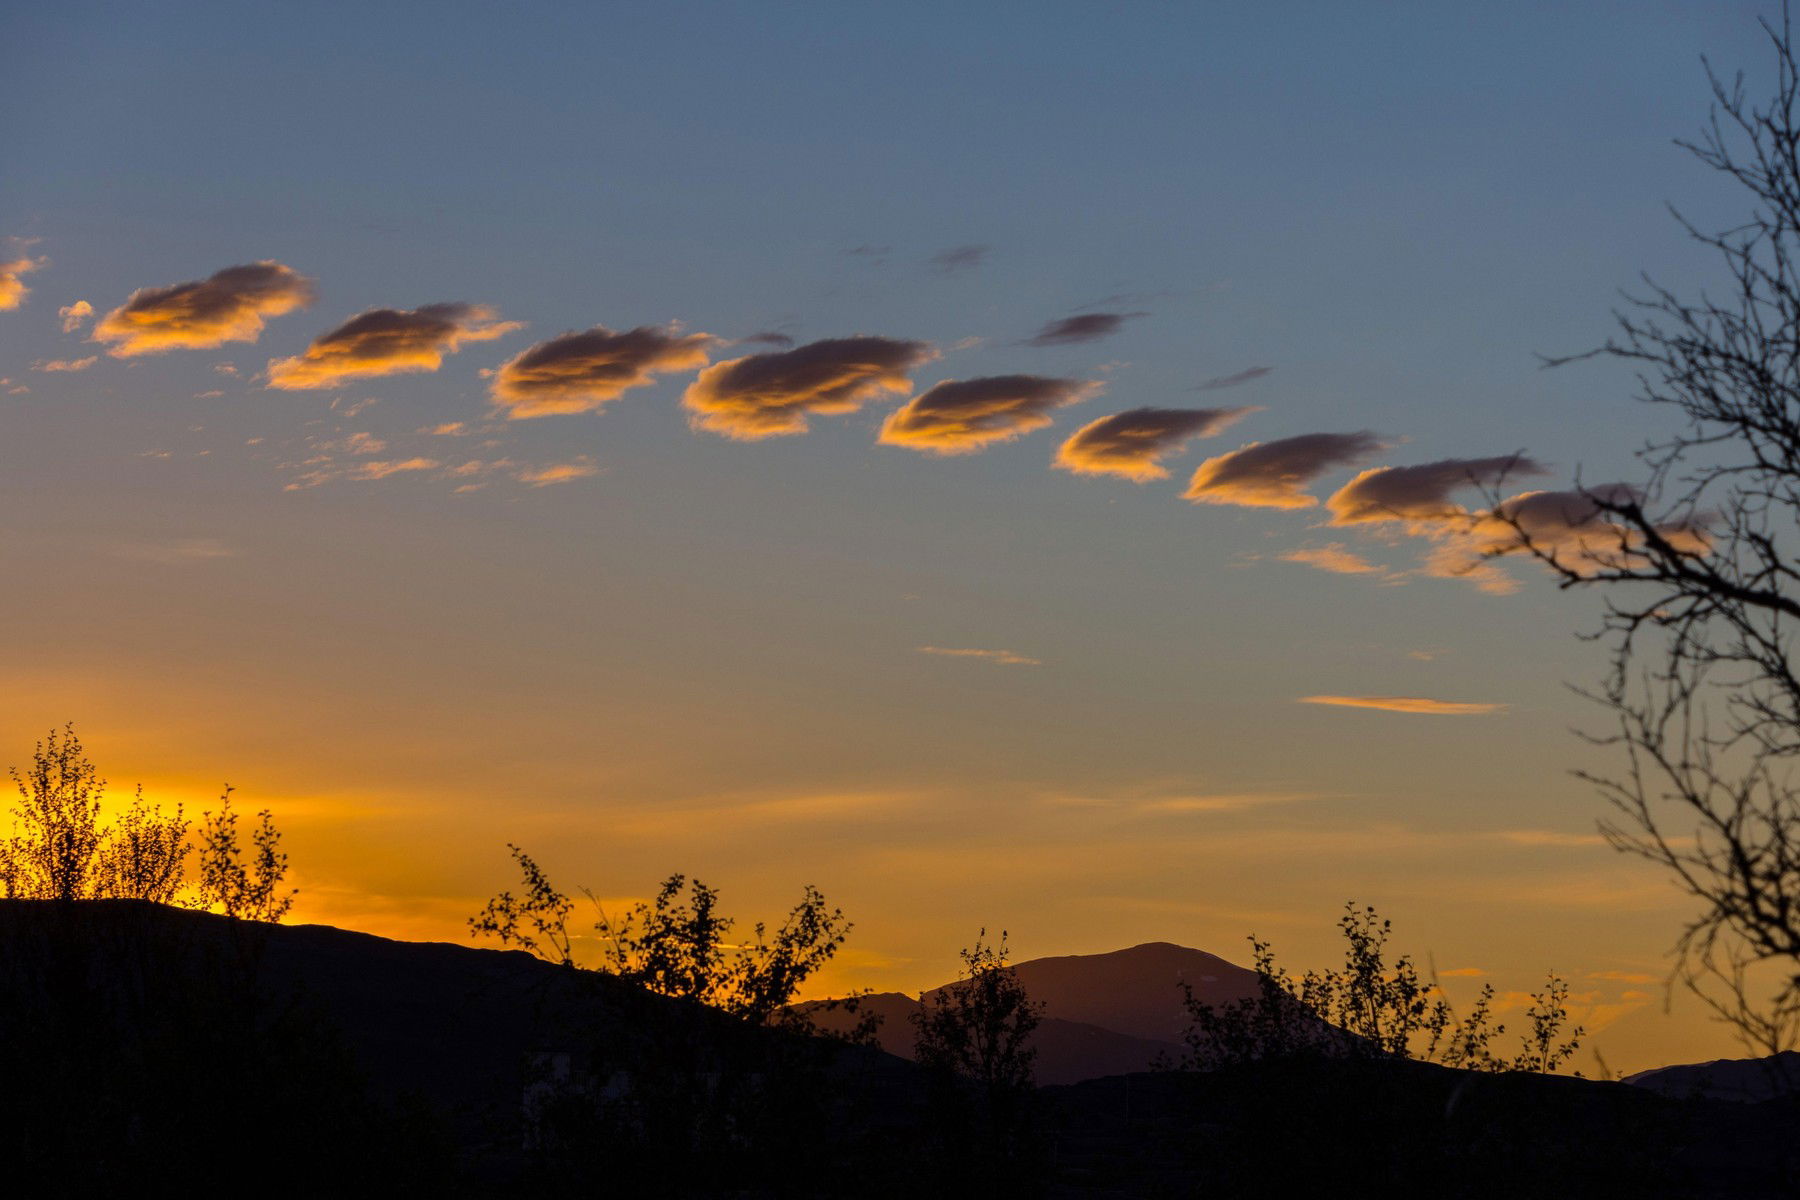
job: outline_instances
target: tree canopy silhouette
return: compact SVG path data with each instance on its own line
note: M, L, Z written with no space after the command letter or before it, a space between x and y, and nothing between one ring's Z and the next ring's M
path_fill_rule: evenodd
M1727 80L1706 64L1713 104L1700 135L1677 144L1736 187L1750 214L1722 229L1704 228L1675 213L1687 236L1715 254L1726 284L1685 295L1652 280L1616 314L1617 333L1598 349L1550 364L1603 356L1628 363L1637 371L1639 400L1681 416L1680 431L1651 439L1637 453L1648 474L1642 484L1580 488L1582 536L1573 543L1511 519L1518 542L1569 586L1602 589L1607 606L1600 637L1611 644L1611 669L1591 695L1610 711L1615 729L1596 741L1622 749L1625 764L1618 774L1588 774L1614 810L1602 829L1615 847L1657 863L1699 906L1678 939L1679 976L1754 1048L1771 1054L1800 1038L1800 798L1791 776L1800 745L1800 677L1793 640L1800 609L1800 89L1791 24L1785 9L1780 24L1763 22L1775 67L1773 93L1760 102L1748 98L1741 73Z

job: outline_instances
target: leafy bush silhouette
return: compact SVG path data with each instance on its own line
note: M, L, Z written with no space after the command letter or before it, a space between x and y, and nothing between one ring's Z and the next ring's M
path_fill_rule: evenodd
M822 1135L843 1100L830 1075L837 1057L810 1014L792 1006L802 987L843 945L851 925L810 885L777 928L757 923L746 941L731 940L737 921L721 912L717 890L678 873L667 877L654 897L615 917L587 890L599 954L593 968L576 962L575 902L553 884L534 859L517 846L508 846L521 875L520 889L500 892L469 922L472 936L486 936L566 968L575 985L604 989L614 1018L606 1028L554 1031L582 1068L530 1080L535 1109L525 1138L539 1154L541 1168L563 1186L600 1180L642 1188L676 1190L781 1179L796 1189L795 1163L817 1163ZM866 1021L838 1042L868 1037ZM855 1010L856 998L827 1004ZM565 1055L544 1055L544 1067Z
M932 1124L944 1156L958 1165L963 1184L980 1181L984 1187L1027 1187L1035 1178L1034 1079L1035 1051L1029 1043L1042 1018L1042 1005L1032 1001L1009 963L1006 931L995 945L986 944L984 927L972 946L960 951L963 967L960 979L920 998L922 1006L911 1016L917 1031L914 1059L929 1075L932 1085Z
M1525 1012L1532 1029L1512 1057L1496 1056L1492 1043L1506 1028L1493 1022L1494 989L1485 984L1469 1014L1459 1020L1438 985L1423 978L1410 954L1389 960L1387 948L1393 926L1371 907L1359 908L1351 901L1337 924L1345 940L1345 966L1334 971L1309 971L1297 980L1275 962L1271 944L1250 936L1259 990L1252 996L1217 1005L1197 997L1190 984L1181 984L1190 1021L1181 1067L1200 1070L1297 1056L1404 1059L1482 1071L1552 1071L1573 1057L1584 1030L1569 1027L1567 983L1552 972Z

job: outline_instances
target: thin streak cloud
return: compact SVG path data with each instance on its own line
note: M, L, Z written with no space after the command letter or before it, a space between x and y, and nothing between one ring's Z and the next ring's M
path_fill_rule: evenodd
M1317 695L1299 698L1297 702L1318 705L1360 708L1408 714L1431 715L1491 715L1505 711L1509 706L1502 703L1456 702L1419 697L1397 696L1366 696Z
M1126 320L1149 315L1143 312L1095 312L1076 315L1047 323L1038 333L1026 340L1025 345L1043 347L1088 343L1108 338L1121 330Z
M957 648L947 648L927 645L916 648L916 653L938 656L983 660L997 665L1016 666L1034 666L1043 665L1041 660L1003 649Z

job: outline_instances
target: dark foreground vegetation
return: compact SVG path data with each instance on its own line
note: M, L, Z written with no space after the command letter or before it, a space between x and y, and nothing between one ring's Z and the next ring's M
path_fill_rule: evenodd
M141 901L0 902L0 1147L20 1196L158 1194L165 1188L285 1196L427 1195L868 1196L903 1195L1288 1196L1320 1188L1351 1195L1414 1186L1436 1196L1538 1195L1785 1196L1800 1182L1800 1107L1793 1099L1753 1104L1670 1098L1625 1085L1527 1073L1459 1070L1399 1058L1302 1054L1199 1071L1154 1072L1041 1089L946 1075L849 1042L751 1026L600 973L574 970L520 952L397 942L325 927L268 925ZM1009 1096L1001 1128L987 1106L989 1083Z

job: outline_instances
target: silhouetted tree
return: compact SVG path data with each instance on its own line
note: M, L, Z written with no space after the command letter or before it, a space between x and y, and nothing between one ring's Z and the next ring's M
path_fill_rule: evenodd
M537 1080L543 1118L531 1136L561 1187L598 1177L633 1187L680 1191L786 1178L789 1191L802 1192L798 1163L818 1165L822 1132L831 1121L835 1092L825 1071L835 1055L811 1018L819 1006L793 1007L801 989L842 947L851 925L810 885L778 928L755 925L748 940L733 939L736 920L721 913L716 890L678 873L665 880L654 897L615 917L588 891L598 951L590 966L577 963L572 901L520 847L508 846L521 874L521 887L499 893L470 922L472 935L487 936L568 968L570 983L606 984L618 1019L607 1031L587 1030L584 1069L557 1085ZM856 1009L854 998L833 1006Z
M972 1171L995 1178L1020 1176L1031 1148L1035 1052L1030 1041L1041 1021L1041 1005L1032 1001L1008 961L1006 932L995 945L986 944L984 928L972 946L961 951L963 970L960 979L920 998L922 1007L912 1015L917 1031L915 1061L936 1079L940 1130L954 1156L966 1159Z
M1497 1057L1491 1045L1506 1027L1492 1022L1493 988L1485 984L1469 1014L1459 1020L1439 987L1423 978L1410 954L1388 959L1391 922L1351 902L1338 924L1346 943L1342 969L1308 972L1297 980L1276 963L1269 943L1250 937L1259 990L1252 996L1218 1005L1202 1000L1185 981L1181 985L1190 1019L1184 1068L1205 1070L1294 1057L1416 1060L1481 1071L1552 1071L1573 1056L1584 1030L1569 1027L1567 984L1552 972L1543 991L1532 995L1526 1014L1532 1030L1513 1057Z
M130 805L109 828L101 823L106 786L71 725L55 730L35 746L31 764L25 771L12 770L20 801L13 807L14 834L0 845L0 892L9 898L73 900L116 898L170 902L181 885L188 824L178 803L172 815L165 816L159 806L148 805L139 786Z
M278 922L291 908L298 889L283 887L289 856L279 848L280 838L268 809L258 812L258 824L251 830L248 860L238 832L238 815L231 807L232 787L225 787L218 812L204 812L199 830L197 904L201 908L216 908L228 917L268 923Z
M1608 601L1601 636L1612 646L1611 670L1593 695L1617 721L1613 734L1594 740L1623 750L1620 774L1590 776L1614 810L1603 831L1615 847L1657 863L1699 904L1678 940L1678 976L1755 1049L1773 1054L1800 1039L1800 798L1791 777L1800 742L1800 677L1792 643L1800 612L1800 105L1800 68L1786 9L1779 24L1764 23L1775 65L1773 93L1760 104L1746 97L1742 74L1727 80L1706 66L1714 104L1698 139L1676 143L1740 189L1750 213L1722 230L1702 228L1675 214L1684 233L1716 255L1726 284L1684 296L1651 280L1617 315L1618 333L1603 346L1577 358L1610 357L1635 368L1642 402L1675 410L1685 421L1681 432L1649 441L1638 453L1648 473L1642 484L1583 488L1580 537L1553 536L1513 519L1518 545L1554 571L1564 587L1599 587Z

